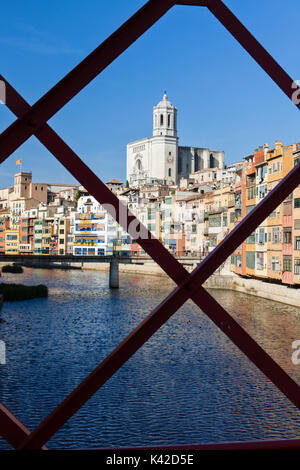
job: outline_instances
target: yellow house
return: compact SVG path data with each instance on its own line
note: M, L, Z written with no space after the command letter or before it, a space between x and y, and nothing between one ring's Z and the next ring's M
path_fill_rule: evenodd
M20 238L19 233L19 229L6 229L5 234L5 254L11 254L15 255L19 254L19 244Z
M268 239L267 243L267 274L269 278L280 280L282 279L282 207L278 206L270 215L267 222ZM284 173L283 168L283 149L281 141L275 141L275 148L267 152L266 158L268 165L268 193L281 181Z

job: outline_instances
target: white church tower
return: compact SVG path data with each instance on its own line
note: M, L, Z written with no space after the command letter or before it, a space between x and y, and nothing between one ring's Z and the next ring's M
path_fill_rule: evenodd
M177 137L177 110L168 99L167 95L165 90L162 100L158 104L158 105L153 107L153 136L161 136L159 135Z
M140 186L144 184L152 184L161 183L170 185L178 183L181 177L187 178L192 173L205 169L213 168L224 169L224 152L212 150L208 148L184 146L178 146L177 125L177 109L168 99L166 92L164 92L163 98L157 105L153 107L153 135L149 137L132 142L127 145L127 179L130 186L133 187Z
M178 177L177 173L178 149L177 124L177 110L168 99L166 92L164 92L163 98L157 105L153 107L153 136L127 144L127 180L131 186L138 186L144 184L154 184L158 182L165 184L173 184L177 182Z

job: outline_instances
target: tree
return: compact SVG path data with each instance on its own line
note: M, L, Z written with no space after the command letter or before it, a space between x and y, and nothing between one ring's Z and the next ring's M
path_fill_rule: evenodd
M74 198L75 202L78 203L78 201L82 194L81 191L77 190L77 191Z

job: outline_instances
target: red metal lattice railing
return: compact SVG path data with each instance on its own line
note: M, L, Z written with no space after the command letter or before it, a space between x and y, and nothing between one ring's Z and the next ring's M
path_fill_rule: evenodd
M16 449L40 449L61 427L190 297L209 317L285 395L296 407L300 409L300 388L289 376L248 334L201 285L226 259L296 187L300 180L300 164L295 167L258 206L251 211L190 275L183 267L144 227L149 238L140 238L136 241L164 270L177 285L176 289L146 317L144 321L126 338L112 352L35 430L31 432L1 404L0 406L0 434ZM132 230L132 222L140 223L135 217L83 162L46 122L85 86L148 29L175 4L207 6L211 11L270 76L292 101L292 93L300 90L292 86L294 82L224 4L221 0L164 0L150 0L143 7L36 103L31 107L4 78L0 77L6 84L6 105L19 118L0 135L0 163L4 160L32 135L36 136L40 141L97 200L100 204L109 204L113 207L112 214L129 234ZM298 441L287 441L287 447L292 445L300 448ZM124 211L128 217L121 217ZM282 441L278 446L283 447Z

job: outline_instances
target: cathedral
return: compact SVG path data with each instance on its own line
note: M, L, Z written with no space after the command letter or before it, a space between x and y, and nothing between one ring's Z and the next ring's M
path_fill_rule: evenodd
M131 187L138 186L145 184L154 184L159 183L171 185L178 184L182 177L187 178L190 174L203 169L215 168L224 169L224 151L216 151L206 148L179 146L177 132L177 109L168 99L166 92L165 92L162 99L157 105L153 107L153 135L127 144L127 181Z

